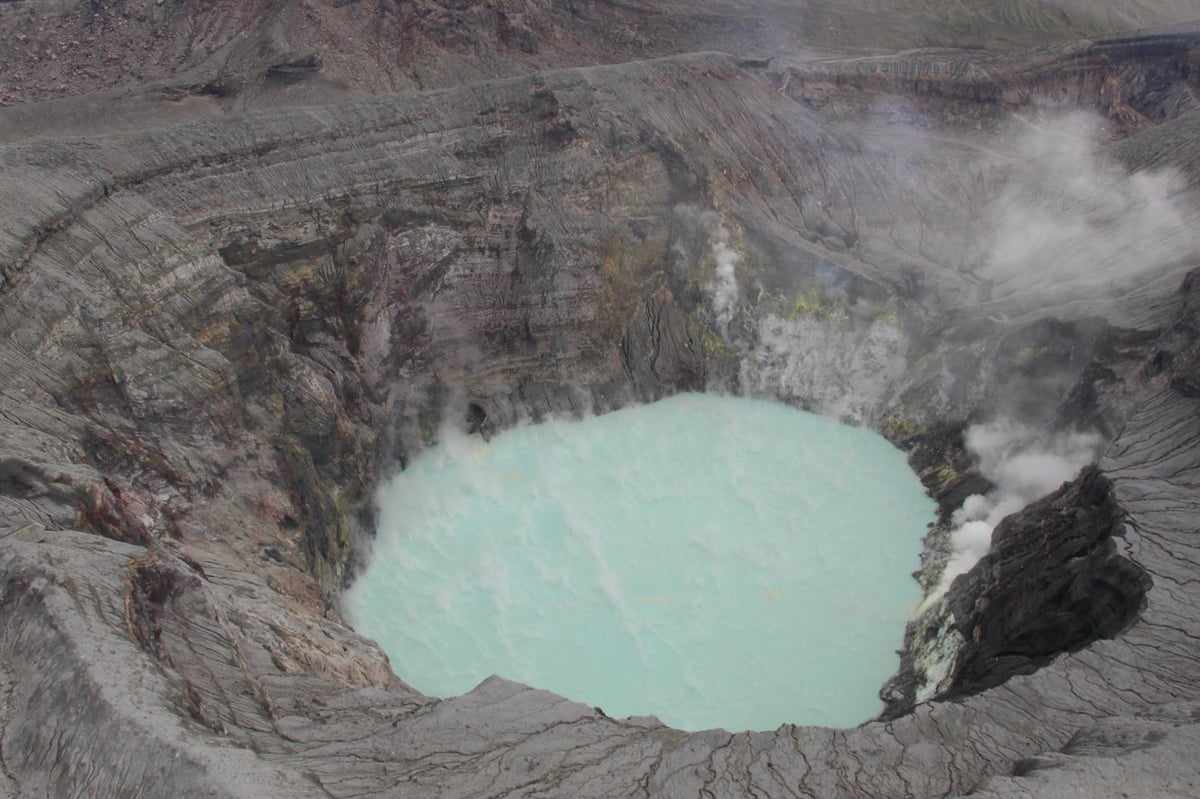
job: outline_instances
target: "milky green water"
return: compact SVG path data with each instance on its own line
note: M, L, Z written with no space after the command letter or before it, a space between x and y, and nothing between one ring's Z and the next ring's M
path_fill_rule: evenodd
M883 709L876 692L897 667L905 621L920 597L912 576L934 508L899 451L872 432L768 402L689 394L577 422L556 421L505 432L490 441L455 438L422 453L382 491L378 536L370 565L345 595L346 609L357 628L384 646L398 675L426 694L460 695L493 673L602 708L612 717L651 714L678 728L773 729L785 722L846 727L865 721Z

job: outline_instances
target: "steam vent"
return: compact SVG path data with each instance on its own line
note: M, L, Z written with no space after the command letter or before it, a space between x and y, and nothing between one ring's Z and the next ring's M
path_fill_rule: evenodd
M0 3L0 797L348 797L1200 797L1200 88L1200 11L1193 0L479 0L9 0ZM385 546L435 491L398 502L387 490L446 448L484 461L512 435L603 423L704 396L841 422L890 451L932 515L904 534L909 509L879 488L856 502L878 512L877 542L908 534L912 553L892 559L908 592L863 720L687 723L489 670L460 689L443 690L371 639L355 600ZM503 466L598 504L620 483L645 492L678 478L712 498L750 473L740 454L790 455L809 438L778 423L753 447L693 451L685 466L645 467L650 434L625 440L606 473ZM684 538L650 576L701 587L691 618L711 651L732 655L734 635L704 603L736 588L705 569L762 532L764 515L711 532L709 556ZM814 673L793 657L750 645L725 684L769 678L787 690L819 691ZM805 474L866 485L866 468L826 455L781 482L777 516L791 525L815 518L800 493ZM822 610L823 637L811 632L799 601L767 638L812 649L848 648L847 612ZM621 572L573 562L567 583L641 621ZM666 538L679 514L648 507L628 520L622 557ZM390 602L435 609L447 585L488 585L439 567ZM722 425L672 415L668 446L730 445ZM763 596L809 585L787 540L752 563L785 567ZM602 646L584 665L630 688L646 676L626 655ZM526 520L535 571L558 539L535 539L566 501ZM546 633L520 615L496 616L511 649ZM435 547L460 546L464 534L435 504ZM834 562L844 535L828 532L803 546ZM698 659L683 655L679 685L702 683ZM857 602L865 591L838 580L819 590ZM467 489L511 500L504 480ZM420 616L439 656L443 624ZM541 660L578 651L568 638ZM397 570L423 562L402 549Z

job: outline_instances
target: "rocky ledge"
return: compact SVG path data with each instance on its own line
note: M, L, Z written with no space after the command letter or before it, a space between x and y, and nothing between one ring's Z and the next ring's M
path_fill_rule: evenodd
M101 115L94 95L12 107L0 113L0 442L0 790L16 795L341 796L906 796L1194 795L1200 788L1196 529L1200 436L1197 184L1200 180L1200 28L1184 27L981 58L955 51L744 58L710 51L311 105L285 101L323 96L332 68L276 38L273 80L289 85L272 110L212 113L213 94L151 90L110 96ZM941 510L920 578L931 589L951 552L955 509L990 486L963 442L964 429L1000 416L1044 432L1086 431L1104 442L1098 465L998 526L990 553L911 627L887 718L845 731L786 725L770 732L679 732L648 718L618 719L543 691L494 678L459 698L425 698L390 672L385 655L340 620L336 600L372 522L372 488L450 423L484 433L548 414L594 413L686 389L732 391L775 399L873 426L906 449Z

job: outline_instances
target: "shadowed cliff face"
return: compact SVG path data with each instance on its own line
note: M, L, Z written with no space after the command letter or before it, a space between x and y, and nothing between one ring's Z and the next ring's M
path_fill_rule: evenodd
M97 6L97 25L161 30L139 88L0 110L0 393L0 539L3 780L13 793L165 786L182 795L682 795L929 795L1093 788L1080 761L1097 753L1121 756L1108 784L1161 793L1196 776L1176 753L1194 737L1192 528L1196 425L1197 104L1200 34L1188 27L1011 53L944 51L741 58L745 16L714 8L548 4L251 4L186 15L184 4ZM897 719L846 731L785 727L773 734L677 733L649 719L622 720L498 678L444 702L419 695L388 670L385 656L337 619L336 596L372 523L371 492L380 476L428 444L445 421L486 433L551 414L597 413L689 388L769 397L875 427L903 446L941 508L920 579L932 588L953 548L953 511L990 486L962 442L970 426L1002 416L1045 435L1087 432L1106 443L1099 470L999 525L991 554L911 627L902 670L887 694ZM25 14L51 32L82 19L83 6L17 3L0 7L3 26ZM701 41L738 50L552 71L569 57L597 62L685 49ZM367 45L316 52L297 45L317 30ZM362 70L386 44L404 69ZM1148 739L1091 728L1101 716ZM109 68L79 90L120 86ZM21 68L50 77L41 57Z

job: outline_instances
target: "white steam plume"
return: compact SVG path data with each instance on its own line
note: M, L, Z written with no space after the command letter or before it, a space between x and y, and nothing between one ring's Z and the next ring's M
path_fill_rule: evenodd
M1021 312L1117 297L1158 278L1174 281L1195 260L1200 241L1200 221L1195 208L1185 201L1186 182L1176 170L1162 170L1131 173L1107 156L1101 145L1101 121L1092 115L1073 114L1049 123L1027 123L1013 144L1017 162L1003 189L989 202L982 216L987 236L978 255L976 273L989 287L985 301L1000 302L1007 311Z
M729 244L729 232L718 216L712 240L711 251L716 263L716 273L714 281L707 287L715 314L722 328L726 330L734 314L740 299L740 293L736 278L736 266L741 257Z
M731 243L732 234L717 211L703 209L693 205L681 204L674 207L676 219L683 231L683 240L690 242L706 242L716 265L714 279L703 287L717 321L723 332L727 332L728 326L735 314L741 298L736 273L736 269L741 257ZM689 254L687 247L677 242L674 249L679 257L686 260L696 256Z
M1081 468L1095 460L1103 443L1099 434L1073 432L1044 437L1032 428L1006 419L973 426L966 432L966 448L979 459L979 470L994 486L987 494L969 496L952 516L954 528L951 534L952 553L938 585L922 606L922 611L946 593L955 577L969 570L990 549L992 532L1002 519L1051 492L1075 477Z
M985 293L976 313L1016 314L1049 310L1061 318L1100 312L1118 323L1140 293L1174 289L1183 272L1194 266L1200 247L1200 215L1186 197L1186 181L1174 170L1131 173L1105 153L1101 119L1079 113L1036 124L1018 117L1024 128L1013 138L1006 137L1016 158L1001 190L986 204L981 221L987 234L973 260ZM1044 436L1034 429L1004 418L969 428L964 444L979 460L980 471L995 486L987 494L968 497L952 517L951 555L940 581L921 607L922 611L946 593L955 577L969 570L990 549L993 530L1003 518L1058 488L1096 458L1103 442L1095 433L1068 433Z

